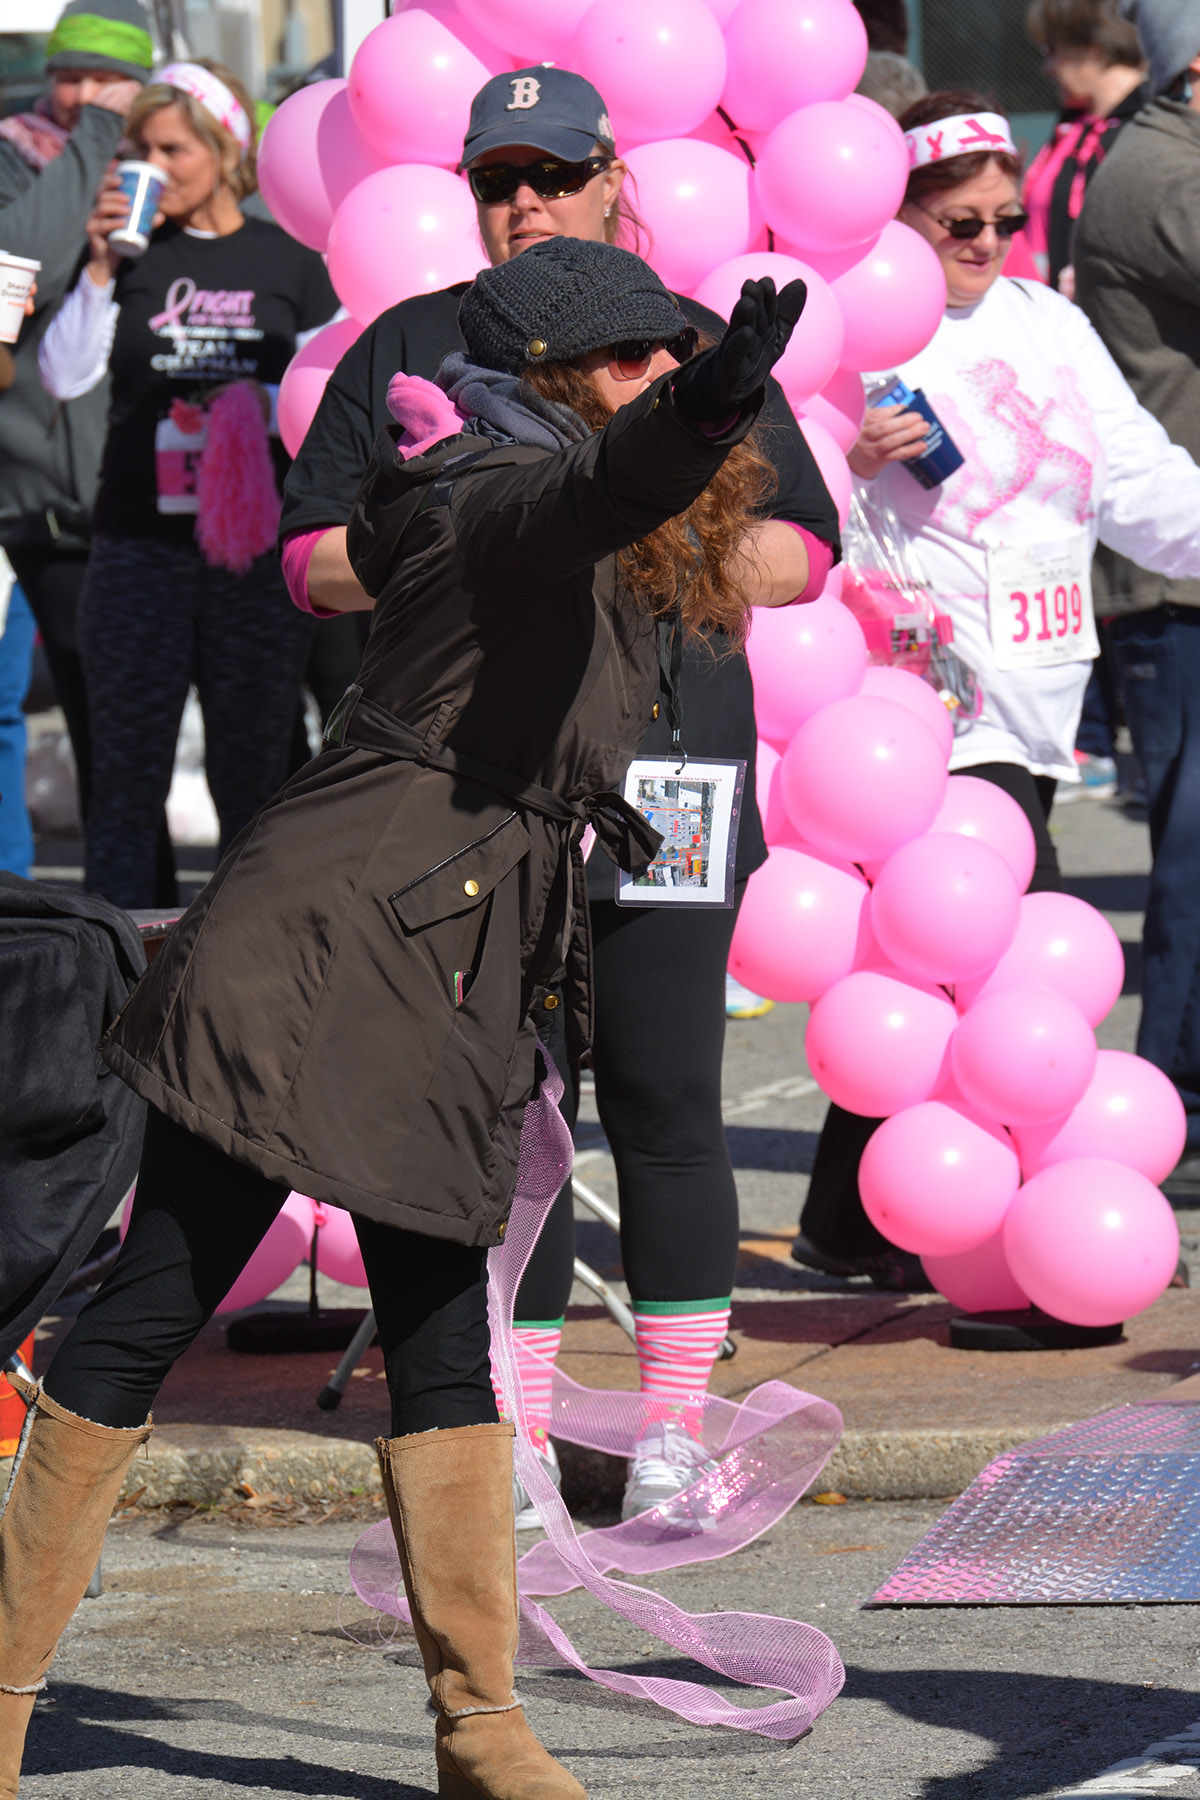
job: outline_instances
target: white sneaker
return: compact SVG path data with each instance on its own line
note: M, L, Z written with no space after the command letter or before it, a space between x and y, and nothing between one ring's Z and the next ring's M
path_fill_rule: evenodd
M695 1529L711 1529L715 1521L708 1516L691 1519L685 1509L670 1504L718 1466L702 1444L680 1425L662 1422L649 1427L635 1446L622 1505L622 1522L650 1511L665 1508L672 1522L687 1522Z
M513 1479L514 1522L516 1531L543 1528L543 1521L520 1480L514 1468ZM561 1489L561 1471L553 1444L547 1437L544 1449L537 1451L556 1488Z

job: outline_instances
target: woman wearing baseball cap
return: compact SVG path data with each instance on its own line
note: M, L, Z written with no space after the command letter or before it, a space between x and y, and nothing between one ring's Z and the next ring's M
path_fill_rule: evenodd
M465 346L431 383L401 379L350 521L349 556L376 609L361 673L331 722L327 748L257 816L167 941L105 1042L106 1060L150 1105L136 1200L119 1260L35 1388L0 1528L0 1788L14 1792L25 1726L57 1637L83 1591L125 1472L150 1433L149 1412L162 1379L223 1299L293 1188L352 1211L367 1269L392 1406L392 1432L376 1448L435 1713L438 1790L445 1800L581 1800L582 1789L533 1737L511 1687L517 1632L511 1425L500 1422L490 1379L485 1256L505 1236L526 1106L539 1084L538 1003L560 981L571 998L573 1043L586 1028L588 933L573 904L586 824L612 860L644 870L661 840L615 791L657 692L656 615L681 603L685 630L717 617L736 640L748 620L740 550L767 468L746 440L763 406L765 382L804 303L803 284L748 283L720 345L702 356L674 300L641 260L612 246L555 239L482 275L463 297L458 320Z
M704 1391L726 1332L738 1245L738 1201L720 1110L726 967L736 911L616 905L615 872L602 856L592 855L586 870L597 973L593 1054L598 1105L619 1178L624 1269L632 1293L646 1421L624 1498L627 1517L668 1500L702 1475L707 1460L687 1422L691 1400ZM569 70L537 65L491 79L474 99L462 155L488 259L499 268L549 241L626 242L637 233L604 102L593 85ZM336 369L286 484L283 520L285 570L298 603L336 610L370 606L346 559L346 524L375 433L386 418L386 387L397 369L428 376L457 344L458 288L404 300L368 327ZM836 512L782 392L771 382L764 417L764 440L775 474L751 527L747 598L778 605L818 593L839 544ZM753 785L756 734L750 673L738 643L715 617L685 647L681 682L684 744L690 757L741 758L748 770L736 860L736 897L767 855ZM543 1229L518 1297L516 1340L529 1428L551 1468L550 1383L573 1276L574 1222L569 1182ZM671 733L665 704L647 724L642 753L667 754ZM724 322L689 299L676 300L687 324L719 337ZM558 1008L541 1019L555 1057L563 1061ZM655 1021L669 1017L673 1025L670 1063L661 1057ZM521 1507L520 1524L536 1525L536 1511Z

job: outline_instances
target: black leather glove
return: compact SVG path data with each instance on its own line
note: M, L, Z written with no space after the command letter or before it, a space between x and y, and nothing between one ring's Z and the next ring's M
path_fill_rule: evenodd
M762 389L773 366L783 353L807 300L807 286L800 278L791 282L777 295L772 278L745 281L722 339L716 346L683 365L671 379L676 406L686 417L703 426L720 428L737 415L749 400Z

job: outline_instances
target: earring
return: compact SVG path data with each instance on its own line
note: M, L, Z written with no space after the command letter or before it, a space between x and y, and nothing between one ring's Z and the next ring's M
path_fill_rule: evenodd
M612 206L606 206L604 213L604 217L607 219L611 217L612 210Z

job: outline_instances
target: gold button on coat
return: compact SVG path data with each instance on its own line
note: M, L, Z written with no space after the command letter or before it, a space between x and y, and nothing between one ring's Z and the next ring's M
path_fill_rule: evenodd
M656 702L653 707L651 714L651 719L656 722L660 715L660 706L658 702Z
M546 341L539 337L534 337L529 342L527 346L528 355L539 358L545 355L548 347Z
M546 1010L553 1010L557 1008L559 1004L559 999L557 995L553 994L548 994L545 998L543 1003Z
M479 892L479 885L477 881L470 879L464 883L464 893L470 897L475 897Z

